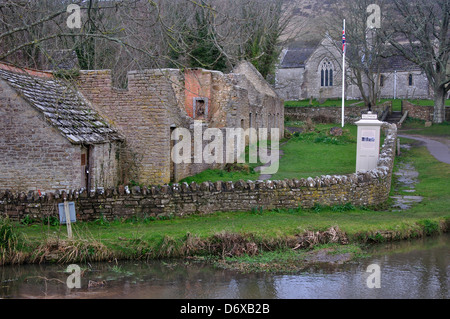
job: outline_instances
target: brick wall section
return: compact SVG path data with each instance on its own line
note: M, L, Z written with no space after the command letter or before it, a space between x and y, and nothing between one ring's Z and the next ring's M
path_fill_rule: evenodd
M189 116L194 118L194 98L206 98L208 102L208 118L211 118L211 106L209 105L211 102L211 88L212 82L211 75L211 71L207 71L202 69L191 69L185 71L185 89L186 87L185 96L185 105L186 111Z
M341 107L325 107L285 107L285 118L291 121L304 121L310 117L314 122L335 123L341 123L342 109ZM361 118L361 113L367 111L367 107L363 106L345 106L344 113L346 123L353 123L357 121ZM388 101L371 108L374 112L378 112L379 117L388 106L392 112L392 103Z
M50 191L82 188L82 171L80 163L81 147L72 144L60 134L58 130L47 123L40 112L36 110L23 99L4 81L0 79L0 169L0 182L1 188L16 191L33 190Z
M250 181L203 183L199 185L197 183L145 188L134 187L130 190L122 187L87 193L76 191L51 193L41 198L36 192L22 193L0 192L0 215L7 216L14 220L19 220L27 215L37 218L47 215L57 215L57 204L65 198L76 203L77 219L85 221L99 219L102 215L110 220L135 216L157 216L173 214L179 216L197 213L209 213L219 211L249 211L256 206L266 209L283 208L312 207L317 204L334 206L340 204L351 203L356 206L376 205L385 202L389 196L397 135L397 130L395 124L385 124L386 138L381 150L376 169L368 172L343 175L324 176L313 178L276 181Z

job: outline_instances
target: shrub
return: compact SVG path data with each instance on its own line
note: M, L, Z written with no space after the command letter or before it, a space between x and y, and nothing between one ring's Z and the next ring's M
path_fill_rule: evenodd
M438 222L426 219L425 219L418 222L416 223L421 226L423 230L425 235L429 236L435 234L439 232L439 226Z
M5 249L9 250L14 249L17 245L19 241L19 237L20 237L16 229L10 221L9 219L0 219L0 249Z

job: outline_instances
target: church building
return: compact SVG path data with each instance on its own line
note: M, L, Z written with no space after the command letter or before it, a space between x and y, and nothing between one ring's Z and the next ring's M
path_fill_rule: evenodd
M294 45L283 50L280 58L280 62L276 72L275 88L280 97L286 100L299 100L312 98L317 99L340 99L342 95L342 52L339 47L330 37L325 37L321 42L315 45L308 44L302 45ZM378 85L380 98L411 98L430 99L432 95L426 75L418 66L401 56L392 56L383 59L379 66ZM356 85L351 82L349 69L347 68L345 99L362 99L361 93Z

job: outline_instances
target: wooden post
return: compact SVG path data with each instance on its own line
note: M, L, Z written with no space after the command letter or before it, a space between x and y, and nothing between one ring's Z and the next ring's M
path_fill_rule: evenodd
M69 207L69 203L66 199L64 202L64 210L66 219L66 223L68 235L69 240L70 239L72 239L72 232L71 221Z

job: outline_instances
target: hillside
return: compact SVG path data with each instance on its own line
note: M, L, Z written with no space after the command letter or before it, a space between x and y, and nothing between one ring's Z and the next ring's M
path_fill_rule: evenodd
M291 23L287 32L282 40L288 41L291 45L295 45L295 42L316 42L322 39L326 29L326 24L338 5L339 5L340 0L285 0L286 9L286 15L292 15Z

